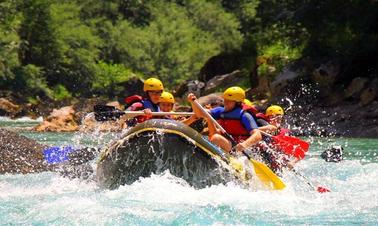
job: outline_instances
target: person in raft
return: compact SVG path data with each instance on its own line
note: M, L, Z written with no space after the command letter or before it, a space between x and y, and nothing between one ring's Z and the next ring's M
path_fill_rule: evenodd
M228 152L232 150L238 151L242 151L252 146L261 141L262 137L254 117L249 112L242 110L242 104L245 98L245 92L242 88L235 86L236 87L231 87L225 90L223 94L224 103L224 107L217 107L211 110L210 109L210 114L224 129L229 134L230 134L237 143L236 147L232 147L232 142L224 136L221 133L210 119L206 119L207 116L202 113L202 112L193 102L197 97L193 94L189 94L188 99L191 103L193 110L198 117L205 118L208 124L209 130L209 138L211 142Z
M266 109L265 114L259 113L257 115L258 118L263 119L273 127L265 126L260 127L259 129L270 134L275 135L281 136L290 135L290 130L281 127L283 121L284 113L283 108L277 105L271 105ZM301 159L297 157L292 157L285 154L281 151L279 151L280 147L278 146L273 147L268 150L276 150L272 152L265 152L265 156L266 160L269 164L273 171L277 172L281 172L283 167L287 167L291 170L297 162ZM268 146L274 145L273 140L266 136L263 137L268 138L264 140ZM268 148L261 148L266 151Z
M261 128L259 129L265 132L269 133L273 135L290 135L290 130L281 127L283 120L284 115L284 111L283 108L277 105L271 105L266 109L265 114L261 113L259 113L255 116L258 118L266 121L266 123L270 123L268 124L274 127Z
M173 111L174 106L175 102L174 96L170 93L165 91L161 94L159 101L159 107L162 112L169 112ZM195 115L193 115L188 118L179 121L187 125L189 125L198 120L198 117ZM167 115L163 117L167 119L175 119L180 120L176 118L168 115Z
M135 126L136 124L152 118L152 112L159 112L160 110L159 103L160 97L164 89L163 83L158 79L154 78L150 78L146 80L145 79L143 89L145 93L144 97L138 96L140 95L135 95L125 98L126 108L127 111L144 111L145 115L135 117L131 119L127 118L127 114L123 116L123 119L127 121L128 126Z

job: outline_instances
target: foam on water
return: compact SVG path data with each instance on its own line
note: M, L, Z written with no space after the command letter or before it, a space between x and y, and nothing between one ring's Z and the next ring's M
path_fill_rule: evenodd
M371 224L378 223L376 217L378 209L378 187L376 180L378 173L378 163L361 164L358 160L348 160L338 164L326 163L319 159L312 158L301 163L298 169L314 182L319 180L322 185L329 187L333 192L322 194L315 192L299 179L291 174L287 174L285 180L289 187L282 191L253 191L232 183L225 185L216 185L202 189L195 189L179 178L174 177L168 171L161 175L154 175L148 178L142 178L131 185L123 186L116 190L100 190L94 182L66 179L52 173L46 173L27 175L0 175L0 221L4 224L12 223L53 224L65 225L78 224L95 225L118 224L237 224L265 223L270 224L291 223L308 223L320 225L326 223L362 223Z
M189 224L204 225L299 224L323 225L328 224L352 224L377 225L378 207L378 158L378 139L370 139L314 138L312 143L309 157L299 163L297 169L315 185L321 185L331 189L330 193L320 194L313 190L303 181L292 173L286 172L284 178L288 188L282 191L257 191L243 187L236 183L229 183L225 185L215 185L202 189L195 189L179 178L172 176L169 172L141 179L133 184L122 186L116 190L100 190L94 181L70 180L53 173L44 173L24 175L0 175L0 225L18 224L35 225L152 225L171 224L176 225ZM59 145L102 145L120 135L101 136L97 134L43 133L23 133L46 144ZM346 160L339 163L328 163L319 158L321 151L333 144L344 145Z

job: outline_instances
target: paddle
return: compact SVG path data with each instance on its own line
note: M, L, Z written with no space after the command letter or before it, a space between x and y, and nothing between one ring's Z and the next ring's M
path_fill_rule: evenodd
M274 139L278 139L279 145L281 148L285 148L284 152L287 154L292 155L296 157L298 157L298 156L294 154L289 154L292 153L296 153L294 152L300 153L300 157L303 158L309 147L309 143L306 142L298 138L293 137L289 136L282 136L286 139L280 138L282 139L278 138L277 137L260 130L260 132ZM298 176L302 177L307 184L312 188L320 193L330 192L330 190L324 187L320 186L317 187L312 184L309 180L309 179L294 169L291 170ZM292 148L294 150L287 150L288 148ZM300 143L298 144L294 143L296 142Z
M142 111L122 111L117 109L113 106L101 105L95 105L94 107L95 119L98 121L104 121L115 120L119 119L122 115L126 115L130 117L131 118L142 115L146 114ZM152 116L164 116L168 115L183 116L190 116L194 114L193 112L151 112Z
M264 164L255 160L244 151L241 152L249 159L253 166L256 174L259 179L263 182L263 184L269 187L273 187L273 189L280 190L285 189L285 185L279 177L275 174ZM230 134L227 133L224 129L207 111L195 100L193 102L202 112L204 114L221 130L223 134L229 138L232 143L234 147L237 143Z
M78 165L88 161L93 160L96 156L96 152L98 151L94 148L89 148L75 149L71 146L61 147L53 146L55 147L50 147L44 150L43 152L44 158L47 162L49 164L57 164L61 163L68 162L74 165Z
M323 193L330 192L330 190L322 186L317 186L319 187L314 186L309 180L309 179L294 169L291 170L297 175L301 177L302 177L303 180L313 189L319 192L319 193Z
M295 137L283 135L274 136L265 132L260 130L261 133L274 139L276 145L278 145L285 154L296 157L300 159L302 159L305 157L305 153L308 151L310 144L307 142Z

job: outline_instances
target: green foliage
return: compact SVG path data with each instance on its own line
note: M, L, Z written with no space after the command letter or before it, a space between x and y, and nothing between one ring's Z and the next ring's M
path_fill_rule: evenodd
M16 8L17 6L16 1L5 1L0 3L0 87L7 80L15 78L13 73L12 69L19 66L20 64L18 56L18 52L20 43L20 39L17 33L17 31L20 25L20 13L17 12Z
M378 9L376 1L309 0L197 0L112 0L104 1L82 0L27 0L2 0L0 4L0 88L32 102L45 98L61 100L77 96L105 95L113 97L122 91L121 83L126 81L134 72L140 77L159 76L169 89L187 79L196 79L200 72L206 78L238 69L247 72L241 84L265 75L274 77L284 66L293 61L304 57L316 61L320 59L336 59L346 66L343 75L350 79L356 76L373 75L378 72L376 57L378 53L378 38L377 33ZM266 59L265 63L256 68L256 57Z
M124 66L120 64L108 64L102 61L97 64L96 71L96 75L92 83L92 87L93 92L101 95L105 95L112 96L121 93L123 90L122 83L127 81L130 77L135 76L135 74Z
M47 97L51 99L53 98L53 93L51 89L49 88L45 79L43 76L43 72L41 68L37 66L32 64L28 64L19 69L19 71L18 75L20 76L19 80L24 82L18 86L18 88L22 88L24 94L25 94L36 97L36 98L43 97Z
M53 91L53 99L57 101L61 101L63 100L72 98L72 95L63 85L59 84L55 86L54 87L52 91Z
M58 3L52 5L50 10L51 14L51 23L55 30L56 41L59 47L57 51L59 58L57 62L57 67L48 76L50 83L55 83L62 84L70 89L75 91L80 94L85 94L92 81L95 71L96 61L99 55L99 49L102 44L102 40L96 36L94 31L88 26L80 21L80 9L75 3Z

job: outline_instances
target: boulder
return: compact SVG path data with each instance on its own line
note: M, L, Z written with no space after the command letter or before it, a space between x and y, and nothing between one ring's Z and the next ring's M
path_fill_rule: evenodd
M237 85L243 77L244 75L241 71L237 70L233 72L228 74L216 76L207 82L206 85L204 92L205 94L209 94L214 92L218 90L220 88L226 88L232 86Z
M101 132L114 132L122 130L122 129L127 127L124 121L125 120L116 120L102 121L100 122L95 120L95 118L93 114L86 116L82 121L82 124L80 125L79 130L81 132L94 132L92 131Z
M66 106L59 109L54 109L50 115L39 125L34 128L32 128L36 131L49 131L62 132L66 132L77 131L78 129L78 125L74 118L75 112L73 106Z
M18 105L13 103L7 99L5 98L0 98L0 115L2 115L11 116L11 117L16 115L17 113L21 111L21 107Z
M348 86L345 91L345 97L348 98L354 96L352 95L357 95L361 93L361 92L365 86L365 85L368 81L368 79L367 78L359 77L355 77Z
M43 154L43 150L47 148L47 146L40 144L35 141L25 137L13 132L0 128L0 174L9 173L30 173L46 171L49 167L44 160Z
M246 89L246 96L247 98L253 100L251 99L255 98L259 100L269 98L269 91L270 91L268 78L266 77L263 77L259 78L259 83L257 87L252 89L250 88Z
M270 85L270 89L272 93L273 96L278 96L281 91L288 85L290 81L295 79L299 76L297 72L292 70L291 70L289 66L288 66L284 68L281 73L280 73L275 77L274 81L272 81Z
M363 106L368 104L372 102L376 98L377 94L377 88L375 87L367 87L369 88L364 89L361 94L360 97L360 102L359 104Z
M173 94L177 97L181 97L186 98L186 95L189 93L194 93L197 97L201 96L202 89L205 87L205 83L198 80L190 80L183 83L178 86L178 88L177 86L173 92Z
M218 106L223 105L223 94L221 93L213 93L199 98L198 101L202 106L204 106L209 105L215 107L213 106Z
M313 71L312 76L311 75L312 82L317 83L319 86L324 87L331 87L333 86L340 71L340 66L335 64L331 62L327 62L327 63L321 65Z

